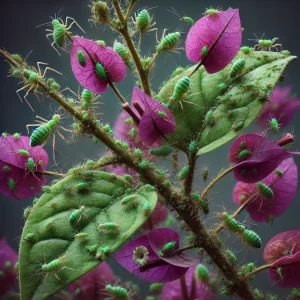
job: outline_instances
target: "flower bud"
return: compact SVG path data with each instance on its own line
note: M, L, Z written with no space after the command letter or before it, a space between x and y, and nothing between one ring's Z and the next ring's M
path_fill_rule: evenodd
M94 2L91 6L92 16L93 14L93 19L96 23L97 22L105 24L108 24L110 20L110 13L108 5L103 1L97 1L99 2Z

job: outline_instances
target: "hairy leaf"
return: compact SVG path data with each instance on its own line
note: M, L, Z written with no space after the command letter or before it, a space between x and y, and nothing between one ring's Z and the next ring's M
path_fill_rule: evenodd
M208 74L202 66L191 78L190 88L183 96L180 102L168 106L176 121L176 132L168 137L173 146L187 152L188 145L191 141L197 139L197 144L199 148L198 156L209 152L223 145L242 133L240 132L247 127L253 122L271 94L280 77L290 62L296 58L295 56L286 56L280 53L261 51L253 51L248 54L239 52L234 61L240 59L244 59L246 63L245 67L238 76L230 79L231 65L219 72L214 74ZM191 73L194 67L191 67L169 81L158 94L158 101L162 103L168 103L176 83L179 79ZM206 123L205 120L206 114L212 109L212 122Z
M154 210L157 200L157 196L152 186L146 185L130 193L131 187L123 178L109 173L94 171L75 170L72 175L68 176L51 187L39 200L33 208L24 228L21 240L20 253L20 275L21 299L25 300L30 299L45 299L85 274L97 266L132 236L140 226L144 223ZM42 271L42 266L57 259L61 262L61 266L55 270L48 272ZM78 218L70 222L70 216L84 206ZM133 196L131 201L126 204L122 200L128 196ZM116 224L116 228L108 227L107 222ZM76 234L86 233L85 239Z

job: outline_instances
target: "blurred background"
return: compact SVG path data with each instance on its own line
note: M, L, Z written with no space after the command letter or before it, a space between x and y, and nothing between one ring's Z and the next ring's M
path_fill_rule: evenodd
M30 65L35 65L37 61L49 63L51 67L64 74L61 76L54 76L62 87L68 87L77 92L78 85L71 71L69 55L61 51L62 55L58 56L45 36L46 26L37 26L50 21L58 11L64 17L69 16L75 18L86 32L85 38L104 39L110 47L117 36L109 30L89 24L88 20L90 17L89 0L31 0L27 1L11 0L3 3L0 12L0 47L12 53L20 53L24 58L29 54L27 61ZM180 16L188 16L196 20L201 17L206 8L239 8L242 25L245 30L243 34L243 44L252 47L257 43L248 39L255 39L254 33L260 38L264 33L266 38L280 37L279 42L294 55L300 54L300 44L299 37L300 20L299 15L300 1L274 0L255 1L249 0L238 1L218 0L203 1L187 0L141 0L135 9L150 8L160 34L166 27L170 33L178 30L183 33L181 47L184 47L184 40L189 28L186 24L179 21L179 17L168 11L173 7ZM25 103L21 103L15 92L20 86L15 78L7 78L8 66L0 57L0 132L6 131L10 133L18 132L26 135L25 125L33 123L36 115L49 119L57 109L53 101L45 98L39 103L34 95L27 97L35 110L34 114ZM19 201L0 196L0 237L6 236L10 245L17 250L23 224L23 209L32 204L32 199ZM95 145L87 138L82 138L69 145L57 140L57 148L61 154L57 154L58 167L53 166L53 160L49 169L64 172L71 167L87 158L97 159L105 150L101 144ZM300 209L300 188L297 196L287 212L272 224L249 225L260 234L264 244L277 233L294 229L300 229L299 213ZM179 55L175 53L170 55L162 54L151 76L152 89L157 90L162 81L166 80L173 70L178 66L184 66L188 64L184 51ZM203 182L200 178L201 167L209 167L209 179L216 175L221 168L228 166L227 157L231 142L216 151L200 158L198 162L198 172L195 178L195 185L199 191L204 187ZM229 174L212 192L212 200L211 211L220 211L223 205L229 210L235 208L232 199L232 190L236 181ZM121 109L118 101L110 90L101 99L102 120L113 124ZM293 93L300 95L299 75L300 69L300 61L296 59L287 70L282 86L293 85ZM259 288L279 295L283 300L290 291L276 288L268 277L266 272L257 276L254 285ZM117 86L129 101L134 82L129 71L127 79ZM155 33L150 33L145 37L142 48L145 55L155 51ZM125 280L132 280L137 283L141 283L110 259L114 272ZM262 264L262 250L248 250L247 261L253 261L257 265ZM296 137L300 135L299 111L289 129ZM240 242L236 242L231 246L237 252L243 249ZM72 32L81 35L80 29L73 27ZM50 143L46 147L51 158L52 154ZM147 291L147 284L142 282L143 291ZM257 130L254 124L247 132ZM295 143L298 151L300 148L300 140ZM295 157L296 162L299 166L300 158ZM216 218L207 222L217 222ZM241 219L246 220L246 213Z

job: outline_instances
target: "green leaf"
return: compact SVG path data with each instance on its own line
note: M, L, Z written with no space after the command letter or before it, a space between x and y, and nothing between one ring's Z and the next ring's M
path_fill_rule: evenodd
M187 152L189 143L193 140L197 140L198 152L198 156L211 151L223 145L242 133L241 132L253 122L268 99L284 71L290 62L296 58L295 56L286 56L281 53L262 51L253 51L247 54L240 52L233 61L233 63L239 59L245 59L246 63L245 68L240 75L234 78L230 78L231 68L231 64L220 72L213 74L208 74L202 66L191 78L189 90L184 94L180 102L173 104L168 107L175 117L177 128L175 134L167 136L170 142L173 146ZM179 79L190 74L194 67L193 66L183 72L168 82L162 89L158 95L158 101L162 103L167 103L173 93L174 86ZM205 122L205 116L209 110L213 111L213 121L207 125Z
M130 192L132 188L125 178L103 172L75 169L73 173L52 186L39 200L34 206L26 222L21 239L20 252L20 283L22 300L32 299L37 300L45 299L65 287L97 266L129 239L148 218L154 210L157 200L157 195L152 186L148 185L143 186L136 191ZM60 266L50 272L43 271L41 266L58 259ZM105 229L108 222L116 224L117 228ZM77 211L82 208L77 218L71 217L72 223L69 217ZM74 234L82 234L87 233L86 239L80 239ZM131 196L131 201L126 204L122 201L126 196ZM52 263L50 269L56 264Z

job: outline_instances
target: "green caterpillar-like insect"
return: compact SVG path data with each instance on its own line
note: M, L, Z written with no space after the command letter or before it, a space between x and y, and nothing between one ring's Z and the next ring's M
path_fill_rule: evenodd
M107 76L104 68L101 63L98 62L95 67L95 71L97 75L101 80L105 81L107 80Z
M233 78L240 74L245 66L246 62L244 59L240 59L236 61L233 65L231 69L230 78Z
M149 152L149 154L156 156L166 157L167 156L171 154L174 150L175 149L169 146L163 146L160 148L154 149L150 149Z
M182 78L176 82L174 89L173 95L171 97L169 102L172 104L178 101L179 101L182 96L188 89L190 85L190 81L189 77L184 77Z
M170 50L175 49L179 41L180 35L180 33L178 32L173 32L175 33L170 33L168 34L164 37L162 39L158 45L157 48L157 52L159 53L165 50Z
M243 238L246 244L247 244L252 247L257 248L261 248L262 244L261 239L258 234L251 230L245 230L243 233Z
M84 54L80 49L77 53L77 58L80 65L84 67L86 66L86 62Z
M257 182L259 183L256 183L256 186L260 194L265 197L269 199L273 199L274 198L274 194L272 189L261 182Z

